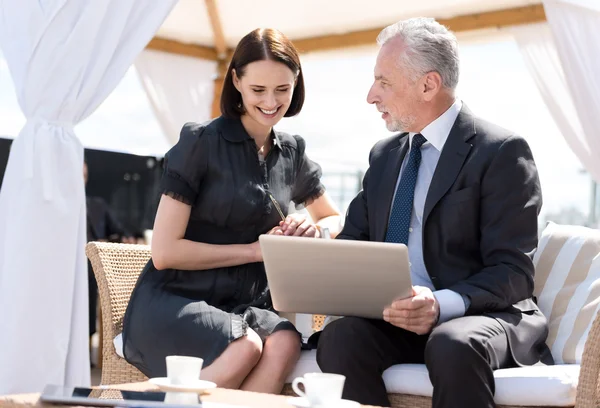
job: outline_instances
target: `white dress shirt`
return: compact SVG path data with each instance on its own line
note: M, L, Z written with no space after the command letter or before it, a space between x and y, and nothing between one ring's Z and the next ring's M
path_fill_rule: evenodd
M457 99L448 110L427 126L419 133L428 140L421 147L421 159L414 194L413 208L411 217L408 242L407 246L409 255L411 275L413 286L424 286L431 289L440 307L440 313L438 324L464 315L469 299L464 299L460 294L447 289L435 290L428 273L423 258L422 235L422 227L424 207L429 188L441 153L453 125L462 107L462 101ZM409 133L409 149L402 164L396 186L397 191L401 176L410 154L410 149L415 133Z

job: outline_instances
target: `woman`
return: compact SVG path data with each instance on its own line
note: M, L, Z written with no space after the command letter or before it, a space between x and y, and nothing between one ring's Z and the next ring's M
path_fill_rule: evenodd
M300 355L301 339L293 325L273 312L258 240L260 233L318 237L320 225L336 232L340 222L339 213L325 192L320 180L321 168L306 157L304 139L274 131L273 127L283 117L299 114L304 100L304 82L297 51L284 35L273 29L257 29L243 38L236 49L226 76L221 97L221 117L204 124L186 124L181 131L180 140L166 155L164 176L161 183L163 192L155 220L152 244L152 258L142 273L132 295L124 320L124 351L126 359L149 377L165 376L165 356L175 354L201 357L206 361L201 378L216 382L219 386L278 394ZM305 206L315 225L304 216L293 214L283 220L280 214L287 214L290 201ZM300 258L289 262L303 262Z

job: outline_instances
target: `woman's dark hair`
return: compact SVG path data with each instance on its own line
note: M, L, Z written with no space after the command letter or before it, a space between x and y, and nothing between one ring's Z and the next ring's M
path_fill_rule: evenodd
M232 72L234 68L239 79L244 75L246 66L254 61L269 60L283 63L297 75L297 80L290 106L284 116L288 117L297 115L301 110L304 102L305 94L303 75L297 50L292 43L284 34L277 29L255 29L241 39L235 50L224 81L220 101L220 108L223 116L231 118L239 118L244 112L241 95L234 85Z

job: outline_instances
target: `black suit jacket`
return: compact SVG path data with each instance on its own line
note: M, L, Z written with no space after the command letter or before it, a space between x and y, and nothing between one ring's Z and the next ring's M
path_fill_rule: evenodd
M498 320L506 330L514 360L521 365L530 365L538 362L551 363L552 359L544 342L548 332L546 319L533 300L534 272L532 257L538 243L537 218L542 202L541 190L536 167L529 147L524 139L499 127L475 117L463 106L443 148L426 199L423 217L423 252L425 265L435 289L450 289L468 298L471 303L465 315L488 315ZM401 164L408 150L408 134L404 133L379 141L372 149L369 160L370 165L363 181L363 189L349 206L344 227L338 239L384 241L394 192Z

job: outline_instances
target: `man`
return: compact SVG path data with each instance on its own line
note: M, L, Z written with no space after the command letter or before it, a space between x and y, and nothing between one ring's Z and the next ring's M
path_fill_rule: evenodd
M322 371L344 374L346 378L344 397L366 404L390 406L381 374L392 365L402 363L426 363L434 389L433 407L495 407L493 369L553 362L545 343L548 324L532 298L534 270L531 257L537 246L537 218L542 202L539 180L530 149L524 139L508 131L475 117L455 95L459 74L458 44L454 35L432 19L418 18L400 22L383 29L377 40L381 46L374 71L375 79L366 99L381 112L388 130L403 133L377 142L370 154L370 166L363 180L363 189L350 205L340 239L382 241L408 244L414 296L396 301L383 312L382 321L347 317L327 325L319 340L317 359Z

